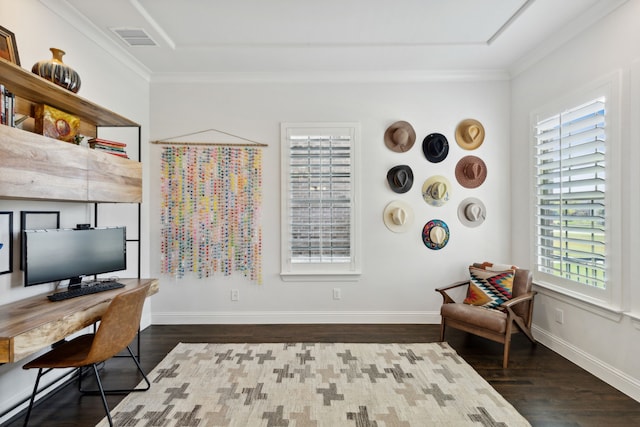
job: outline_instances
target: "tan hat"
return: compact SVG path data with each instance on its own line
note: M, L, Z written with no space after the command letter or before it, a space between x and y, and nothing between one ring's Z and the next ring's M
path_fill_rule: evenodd
M455 133L455 139L460 147L466 150L473 150L479 147L484 142L485 133L483 125L478 121L474 119L465 119L458 124Z
M476 156L466 156L461 159L458 162L455 169L455 175L458 182L465 188L475 188L481 185L485 181L487 174L487 168L483 160Z
M414 216L412 208L407 203L397 200L389 203L384 209L383 218L384 222L388 229L394 232L399 233L407 231L409 227L413 224Z
M444 205L449 199L451 186L449 180L443 176L439 175L435 175L427 179L422 186L422 191L423 199L429 204L436 207Z
M384 135L384 141L386 146L394 152L405 152L410 150L413 146L415 142L416 136L415 130L413 129L412 125L405 121L397 121L387 128Z
M463 200L458 207L458 217L461 223L469 227L476 227L482 224L486 217L486 208L482 201L476 198L471 197Z

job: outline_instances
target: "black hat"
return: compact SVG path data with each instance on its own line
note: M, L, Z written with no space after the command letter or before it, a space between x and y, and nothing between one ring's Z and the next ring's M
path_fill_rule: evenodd
M448 156L449 146L447 138L443 135L439 133L433 133L426 136L423 141L423 147L422 145L423 152L428 161L434 163L438 163L442 161Z
M412 187L413 183L413 173L411 168L407 165L398 165L390 169L387 174L387 179L391 189L397 193L406 193Z

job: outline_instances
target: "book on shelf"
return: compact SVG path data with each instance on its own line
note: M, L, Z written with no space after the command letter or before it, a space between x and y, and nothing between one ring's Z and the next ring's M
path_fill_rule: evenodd
M122 147L126 147L126 143L99 138L95 137L97 138L91 138L88 142L91 146L93 143L93 145L97 144L105 146Z
M121 142L108 140L100 138L93 138L88 141L89 145L92 149L125 158L129 158L125 150L126 144Z
M7 125L12 127L16 127L15 118L15 98L14 94L7 90L4 85L0 84L0 124Z

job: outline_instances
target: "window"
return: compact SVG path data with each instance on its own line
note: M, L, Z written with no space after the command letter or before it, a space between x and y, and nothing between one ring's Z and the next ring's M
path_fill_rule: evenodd
M607 151L609 147L607 122L608 116L606 96L600 96L561 112L536 119L535 128L536 150L536 271L552 277L551 283L573 286L589 293L588 289L605 290L608 285L610 214L607 201L607 189L610 184L607 174L609 168Z
M312 277L353 276L360 273L359 256L359 226L357 156L358 152L359 124L303 124L282 123L281 128L282 152L282 276Z

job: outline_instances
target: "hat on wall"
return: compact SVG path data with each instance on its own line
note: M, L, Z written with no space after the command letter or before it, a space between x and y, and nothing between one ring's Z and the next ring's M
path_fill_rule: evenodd
M437 219L432 219L424 225L422 232L422 236L423 242L428 249L437 250L441 249L448 244L450 235L448 226L444 221Z
M483 143L485 135L484 127L478 120L472 119L465 119L459 123L457 127L456 126L455 137L457 142L460 147L466 150L473 150L479 147Z
M482 224L486 217L486 208L482 201L476 198L471 197L463 200L458 207L458 217L462 224L469 227L476 227Z
M397 121L387 128L384 135L384 141L386 146L394 152L404 152L408 151L413 147L416 138L416 134L411 124L405 121Z
M436 207L444 205L449 200L451 187L449 180L443 176L439 175L434 175L426 180L423 184L422 191L423 199L429 204Z
M397 193L406 193L412 187L413 183L413 173L411 168L407 165L397 165L390 169L387 174L387 180L391 189Z
M475 188L481 185L485 181L487 174L487 168L483 160L476 156L465 156L458 161L455 170L455 175L458 182L465 188Z
M443 135L439 133L431 133L424 138L422 148L424 154L428 161L434 163L438 163L442 161L447 157L449 150L449 146L447 138Z
M407 231L409 227L413 224L414 216L412 208L406 203L400 200L396 200L389 203L385 208L383 214L383 220L388 229L394 232L399 233Z

